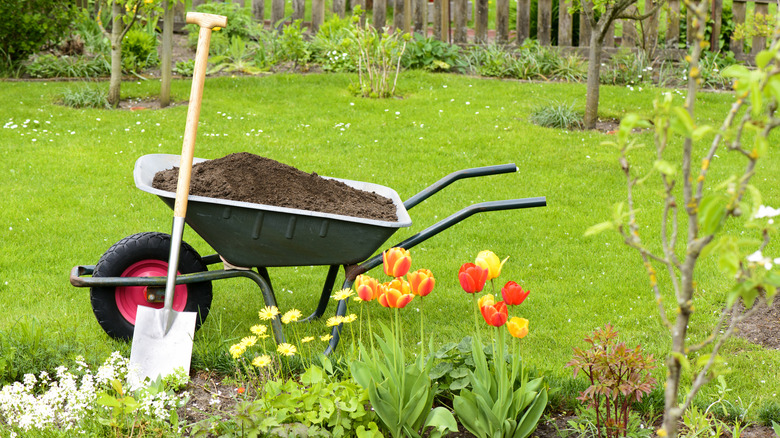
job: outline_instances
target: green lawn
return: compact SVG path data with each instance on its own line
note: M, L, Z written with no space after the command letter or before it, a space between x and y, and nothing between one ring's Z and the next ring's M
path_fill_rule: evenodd
M350 96L346 87L357 78L350 75L276 75L259 78L209 78L206 83L195 156L212 159L243 151L266 156L309 172L384 185L395 189L404 200L453 170L516 162L519 173L459 181L410 211L414 225L396 232L385 247L396 243L470 204L482 201L546 196L548 207L478 214L412 249L413 268L430 268L438 280L433 294L425 299L426 330L437 346L473 333L470 299L456 281L458 268L485 248L509 259L495 288L512 279L532 291L529 299L509 314L529 318L531 331L521 344L526 361L540 371L561 378L572 374L564 365L591 330L611 321L630 346L638 344L663 359L668 345L639 256L625 247L615 233L583 238L586 228L610 218L612 204L624 199L624 181L613 150L600 143L613 138L598 132L567 132L537 127L526 120L536 105L551 101L575 102L580 110L585 102L584 84L529 83L407 72L398 80L402 98L372 100ZM186 110L184 105L156 111L76 110L53 104L56 95L72 84L57 82L4 82L0 90L0 156L3 164L0 173L0 331L13 332L25 317L34 317L46 327L49 342L77 342L91 361L102 361L114 348L129 353L129 345L109 340L92 315L88 290L71 287L67 277L74 264L94 264L115 241L140 231L170 231L172 212L162 202L133 186L132 171L135 160L146 153L180 153ZM259 292L247 279L216 281L211 315L196 337L196 364L226 354L228 344L247 334L262 304ZM727 362L735 372L727 376L731 399L759 405L778 400L774 383L780 378L780 353L735 339L726 346ZM315 309L326 267L292 267L270 269L281 310L297 307L305 314ZM729 284L707 259L699 270L700 295L690 339L706 338ZM652 101L664 90L645 88L640 91L602 86L600 111L608 116L652 111ZM729 94L705 93L697 103L701 123L711 123L725 113L732 98ZM755 181L770 206L780 196L771 176L780 171L780 160L765 159ZM659 191L650 186L639 188L641 219L659 216L661 205ZM417 300L403 311L408 347L419 341ZM123 96L147 96L158 92L158 81L123 83ZM739 161L724 151L713 165L710 175L721 181ZM207 244L188 228L183 237L203 255L212 253ZM635 153L637 165L649 171L654 153L650 146ZM298 327L299 336L325 334L323 321ZM174 81L174 100L187 100L189 81ZM387 319L388 313L372 302L374 319ZM651 133L636 134L651 145ZM348 350L351 338L347 334L341 346ZM380 268L369 273L384 281ZM709 387L703 397L713 397L714 389Z

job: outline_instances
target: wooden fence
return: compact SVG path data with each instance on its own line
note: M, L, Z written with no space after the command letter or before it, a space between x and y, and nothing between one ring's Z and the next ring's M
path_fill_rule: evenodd
M472 0L450 0L355 0L351 0L351 6L359 5L364 9L371 9L373 14L372 22L373 26L389 26L428 35L460 45L495 42L501 44L521 44L526 38L535 38L544 46L556 45L564 49L585 48L589 45L590 29L584 15L568 13L572 0L534 0L534 6L531 0ZM640 47L649 48L650 41L658 41L659 28L666 29L661 48L673 57L686 52L678 50L681 45L681 25L685 19L689 29L691 16L681 17L681 0L667 0L657 14L639 23L628 21L620 22L621 32L617 37L614 28L609 30L604 46L607 50L622 47L632 49ZM332 6L327 12L324 0L234 0L243 6L249 1L256 20L267 23L303 19L308 6L310 13L311 21L306 23L311 32L316 32L331 12L343 17L347 12L347 0L332 0ZM745 60L752 59L758 51L765 47L766 39L762 37L753 37L750 54L744 51L744 41L731 40L730 47L720 47L720 34L723 27L723 0L709 0L712 31L710 50L732 50L738 59ZM767 14L770 0L733 0L733 20L735 25L745 23L746 19L756 14ZM656 0L638 0L636 7L648 11L656 4ZM536 33L532 34L531 6L536 8ZM491 30L488 22L489 8L494 8L495 21ZM510 17L510 2L517 2L516 13ZM270 17L265 15L267 1L271 2ZM516 30L510 31L509 20L514 20ZM193 8L204 1L193 0ZM557 17L552 16L557 10Z

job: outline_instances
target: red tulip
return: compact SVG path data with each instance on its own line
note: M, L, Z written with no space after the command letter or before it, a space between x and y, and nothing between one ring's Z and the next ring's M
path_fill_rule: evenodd
M433 289L435 284L435 280L430 270L426 269L420 269L416 271L408 273L407 277L413 294L422 297L427 296Z
M370 301L378 297L379 293L379 281L366 275L361 274L356 277L354 284L359 298L363 301Z
M507 305L519 305L526 299L530 292L531 291L525 290L514 281L508 281L505 285L501 290L502 296Z
M458 276L461 287L468 293L474 293L482 291L487 280L488 271L472 263L465 263L460 268Z
M383 259L383 265L384 271L388 276L395 277L402 277L408 272L411 266L411 259L409 251L403 248L398 247L394 247L382 253Z
M495 327L499 327L503 326L506 322L508 318L508 313L506 305L502 300L492 305L486 305L481 308L481 312L486 322L490 325Z
M380 294L377 299L380 304L385 307L396 308L403 308L413 299L414 295L410 293L409 284L405 281L398 279L393 280L393 281L379 285Z

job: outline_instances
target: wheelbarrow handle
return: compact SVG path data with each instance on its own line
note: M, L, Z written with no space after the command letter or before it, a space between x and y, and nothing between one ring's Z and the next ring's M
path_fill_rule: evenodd
M459 179L516 172L520 169L513 163L508 164L488 166L475 168L465 169L454 172L442 178L441 179L410 198L403 203L405 208L408 210L415 206L453 182Z

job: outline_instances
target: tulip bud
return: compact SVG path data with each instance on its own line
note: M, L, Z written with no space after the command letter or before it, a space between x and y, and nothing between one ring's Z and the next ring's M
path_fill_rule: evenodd
M458 276L461 287L468 293L474 293L482 291L487 280L488 271L472 263L466 263L461 266Z
M407 273L407 278L411 288L412 294L423 297L428 295L433 289L435 284L435 280L430 270L424 269L419 269L418 271Z
M524 290L517 283L513 281L508 281L505 285L501 290L501 293L504 300L508 305L520 305L527 297L530 293L530 291Z
M507 327L509 331L512 336L520 339L524 338L529 332L529 322L526 318L512 317L507 323Z
M380 283L375 279L366 275L361 274L356 277L354 285L357 292L359 298L363 301L370 301L377 297L379 293L378 287Z
M483 317L488 324L495 327L499 327L503 326L506 322L508 318L508 313L506 305L502 300L492 305L487 305L480 308Z
M479 253L475 261L475 264L489 271L487 278L488 281L498 277L500 275L502 267L509 257L506 257L502 262L496 254L488 250L484 250Z
M388 276L395 277L402 277L409 271L411 264L411 259L409 251L403 248L395 247L383 252L383 265L384 271Z

